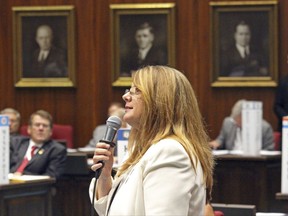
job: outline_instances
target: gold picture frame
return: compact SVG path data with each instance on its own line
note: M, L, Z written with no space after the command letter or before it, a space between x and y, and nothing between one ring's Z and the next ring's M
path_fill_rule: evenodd
M154 65L158 64L175 66L175 3L152 3L150 4L111 4L110 7L111 27L112 67L112 86L130 86L132 81L131 74L138 68L147 65ZM138 60L138 47L140 47L144 54ZM149 38L146 42L140 39L140 38L147 33Z
M278 53L277 49L278 39L277 29L278 23L278 18L277 9L278 5L277 1L234 1L230 2L210 2L210 9L211 15L210 19L211 25L211 87L273 87L277 86L278 68Z
M74 6L66 5L68 6L36 6L14 7L12 8L13 16L13 57L14 83L15 87L76 87L75 70L75 12Z

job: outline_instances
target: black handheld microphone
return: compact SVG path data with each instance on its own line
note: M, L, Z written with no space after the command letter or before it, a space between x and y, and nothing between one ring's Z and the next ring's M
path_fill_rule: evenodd
M113 141L118 129L120 128L122 123L120 118L117 116L112 116L108 118L106 122L106 126L107 126L105 134L103 138L98 142L103 142L108 144L112 147L115 147L115 143ZM104 161L100 161L97 163L102 163L102 167L97 170L96 169L95 176L97 180L101 174L102 170L104 166Z

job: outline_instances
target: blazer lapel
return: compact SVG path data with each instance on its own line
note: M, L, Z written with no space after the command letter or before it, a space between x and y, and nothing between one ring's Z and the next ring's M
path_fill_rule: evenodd
M120 185L125 175L122 175L118 178L116 178L112 185L112 187L109 193L107 203L109 204L107 205L108 207L106 210L106 214L104 215L108 215L108 213L110 209L110 207L114 198L116 191L117 193L118 188Z
M23 158L24 160L25 155L29 145L29 141L25 142L19 144L20 146L19 145L18 157L20 161L21 164L22 160Z
M34 161L38 161L36 160L43 155L47 147L47 145L45 142L40 149L39 147L38 151L37 149L35 155L32 157L28 164L28 165L34 162Z

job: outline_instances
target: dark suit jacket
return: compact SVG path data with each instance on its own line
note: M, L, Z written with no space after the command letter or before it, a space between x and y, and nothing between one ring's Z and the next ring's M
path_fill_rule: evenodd
M246 76L263 76L263 74L261 74L259 69L262 67L266 67L264 63L264 61L263 57L252 48L250 48L250 53L246 58L242 58L239 52L236 47L237 46L233 46L224 53L221 58L220 75L223 76L241 76L239 77Z
M24 71L24 77L27 78L31 77L35 78L39 77L40 78L45 77L43 78L58 77L66 77L67 75L67 65L66 56L64 51L58 48L54 47L52 47L49 52L48 56L47 57L43 62L39 62L38 60L39 52L40 54L40 49L36 50L33 54L32 58L31 67L28 71Z
M167 59L165 54L162 50L152 46L150 50L148 52L144 60L140 60L138 57L138 53L139 53L138 49L133 50L129 58L123 60L123 65L121 68L121 73L123 73L131 75L131 71L133 71L138 69L141 67L149 65L167 65Z
M25 168L23 174L34 175L48 175L52 177L59 178L64 171L66 163L66 157L67 153L66 148L62 145L52 140L47 140L43 145L29 162ZM24 138L18 139L10 143L10 172L12 173L16 172L22 161L25 155L29 145L29 137Z
M280 83L277 89L276 94L274 105L274 111L275 113L278 118L278 131L282 132L282 119L283 117L288 115L288 76L286 76Z

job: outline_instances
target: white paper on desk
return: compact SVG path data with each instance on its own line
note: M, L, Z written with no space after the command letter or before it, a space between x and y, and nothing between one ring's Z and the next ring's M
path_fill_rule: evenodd
M91 147L82 147L78 148L78 151L83 152L94 152L95 150L95 148Z
M229 153L235 155L243 155L244 154L242 150L230 150Z
M260 155L266 156L281 155L281 151L273 151L265 150L261 150L260 153Z
M262 212L258 212L257 211L256 216L286 216L286 214L284 213L272 213L274 212L266 213Z
M10 136L9 131L9 117L4 115L0 115L0 184L8 184L9 182L8 176L9 170L9 145L10 147L9 140L10 139L9 136Z
M67 152L70 153L74 153L78 152L77 149L67 148Z
M241 150L213 150L212 153L213 151L213 155L225 155L229 154L236 155L243 155L243 151Z
M8 177L10 181L26 182L40 180L48 179L52 178L50 176L42 175L14 175L13 173L9 173Z
M229 151L227 150L213 150L212 153L213 151L213 155L224 155L229 154Z

